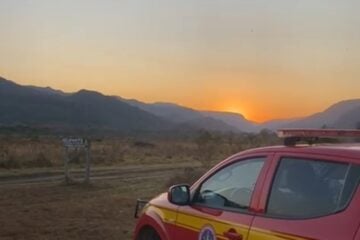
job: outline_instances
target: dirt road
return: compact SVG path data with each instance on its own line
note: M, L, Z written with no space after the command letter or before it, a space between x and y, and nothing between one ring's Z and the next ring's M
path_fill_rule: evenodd
M188 164L168 164L144 165L127 166L121 167L93 168L91 172L91 180L95 181L107 179L139 179L167 176L172 172L180 169L191 168L197 168L197 165L186 163ZM63 171L59 170L37 171L32 170L28 171L19 172L15 174L13 173L7 174L4 171L0 176L0 186L9 184L13 185L17 184L18 185L42 183L59 183L64 181L64 175ZM84 170L78 170L80 169L71 171L70 175L72 179L79 182L84 179Z

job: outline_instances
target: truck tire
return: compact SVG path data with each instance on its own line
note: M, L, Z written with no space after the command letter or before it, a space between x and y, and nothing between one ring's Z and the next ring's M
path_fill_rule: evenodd
M144 227L140 232L136 240L162 240L156 231L156 230L151 227Z

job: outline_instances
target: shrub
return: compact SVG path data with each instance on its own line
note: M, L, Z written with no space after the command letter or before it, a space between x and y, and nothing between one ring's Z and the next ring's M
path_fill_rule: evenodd
M167 181L165 185L166 185L167 188L177 184L187 184L191 185L192 184L196 181L203 175L204 171L203 169L185 168L180 174L176 174Z
M143 148L154 148L157 146L154 144L149 142L141 141L136 141L132 144L136 147Z
M37 168L52 167L53 165L51 161L41 152L37 154L35 158L29 161L25 162L24 163L25 167L33 167Z
M10 169L14 169L21 168L21 165L18 159L11 155L8 155L4 157L6 158L0 159L0 168Z

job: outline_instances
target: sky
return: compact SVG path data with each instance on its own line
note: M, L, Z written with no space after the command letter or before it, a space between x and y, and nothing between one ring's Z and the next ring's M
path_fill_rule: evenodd
M108 95L117 95L127 98L133 98L147 102L173 102L197 109L239 112L249 119L256 121L304 116L323 110L337 101L360 97L360 13L360 1L354 0L163 0L0 0L0 75L19 84L45 86L72 92L82 89L96 90Z

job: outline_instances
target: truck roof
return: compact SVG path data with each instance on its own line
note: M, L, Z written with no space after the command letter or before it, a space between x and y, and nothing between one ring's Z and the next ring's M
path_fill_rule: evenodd
M356 159L360 162L360 143L352 143L350 144L324 144L306 145L286 146L280 145L282 146L276 146L257 148L244 151L235 155L249 154L266 153L272 152L277 153L296 153L309 154L340 157L351 158Z

